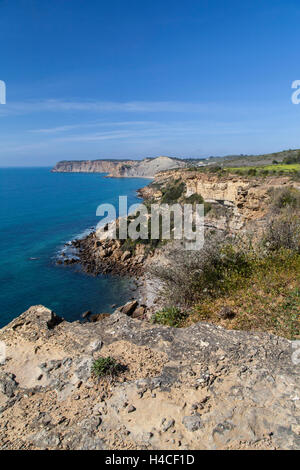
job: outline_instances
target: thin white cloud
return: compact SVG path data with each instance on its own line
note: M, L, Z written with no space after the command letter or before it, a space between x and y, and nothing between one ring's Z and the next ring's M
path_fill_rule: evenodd
M167 141L178 142L186 141L187 138L190 142L200 142L209 136L216 136L225 138L229 136L235 136L245 134L259 134L264 131L258 127L249 126L246 130L237 123L233 123L215 122L211 125L200 122L185 121L161 123L153 121L151 122L139 121L125 122L115 122L114 125L120 127L113 130L109 129L99 132L66 134L55 136L55 128L60 134L64 130L73 130L82 125L69 125L52 128L50 132L41 132L36 134L36 136L43 136L43 140L36 142L25 142L21 145L7 144L2 146L2 150L9 153L19 153L52 148L58 149L64 147L72 148L72 144L95 144L107 141L111 142L110 146L121 141L124 146L140 144L143 142L151 142L154 146ZM111 123L105 123L110 127ZM14 140L22 140L19 138Z
M86 123L82 123L67 125L59 126L50 128L32 129L27 132L38 134L53 134L66 132L71 131L77 129L81 129L97 127L120 127L129 126L127 127L136 126L142 126L146 125L153 124L153 121L127 121L101 122L98 121L94 122Z
M9 103L0 107L0 116L5 116L23 114L27 114L43 112L65 112L70 111L93 112L108 112L143 113L167 112L182 113L191 113L208 112L217 106L213 103L199 103L183 102L161 101L155 101L151 102L147 101L116 102L86 101L71 101L51 99L51 100L16 102Z

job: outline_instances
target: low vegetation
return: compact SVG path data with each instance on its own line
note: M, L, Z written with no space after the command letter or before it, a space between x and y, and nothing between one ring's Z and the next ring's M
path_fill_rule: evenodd
M300 192L296 189L292 187L288 187L280 189L274 189L269 192L271 199L272 203L272 207L277 214L278 209L281 210L288 207L292 209L300 209Z
M261 166L235 167L223 168L222 171L229 173L233 173L238 174L244 176L253 176L262 177L270 175L285 175L300 176L300 163L291 164L279 163L278 164L266 165Z
M163 287L161 296L166 306L175 305L177 310L169 308L158 312L154 317L154 321L172 326L182 327L198 321L208 321L221 324L227 328L266 331L292 339L300 339L300 199L299 192L293 188L286 188L279 191L273 191L272 198L270 219L261 237L255 241L231 237L214 236L209 239L201 251L191 252L181 249L170 252L168 265L157 265L151 268L152 275L159 279ZM222 314L225 306L232 314L227 317Z
M173 306L174 307L167 307L155 313L151 319L152 323L157 323L173 327L179 327L186 318L187 316L185 312L182 312L182 310L178 308Z
M177 204L191 204L194 206L197 204L204 204L204 214L206 215L211 209L211 204L205 202L202 196L198 194L194 194L188 197L185 196L186 186L184 182L180 178L170 182L165 186L155 183L151 183L152 188L159 190L162 194L160 200L152 199L145 200L143 203L147 208L149 216L147 221L145 223L148 227L147 234L148 232L148 238L143 238L133 239L129 237L124 241L121 247L122 251L130 251L131 253L135 253L137 246L142 244L145 248L145 253L153 252L156 249L166 244L169 240L162 237L162 219L160 216L160 230L158 239L151 239L151 225L152 221L151 214L151 204L170 204L168 205ZM174 218L171 214L170 227L170 240L175 239L173 235L174 223ZM136 214L128 217L128 224L140 215L138 211ZM138 226L136 230L140 230Z
M300 151L298 151L295 153L287 156L283 159L283 163L290 164L288 165L300 163Z
M163 204L165 203L169 204L176 203L181 197L186 189L185 183L180 179L177 179L177 180L170 182L165 188L161 188L162 193L162 197L160 202Z

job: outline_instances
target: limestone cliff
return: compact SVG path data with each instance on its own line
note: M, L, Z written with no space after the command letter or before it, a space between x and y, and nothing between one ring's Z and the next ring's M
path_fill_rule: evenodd
M238 231L247 225L252 224L259 226L268 211L272 190L286 186L298 186L291 178L283 176L277 176L265 178L252 178L239 176L230 174L223 176L212 173L197 171L192 171L185 169L178 169L176 170L159 172L155 177L153 183L139 190L140 195L146 199L152 199L159 200L162 195L162 191L171 181L182 180L185 184L185 189L184 196L188 197L194 194L198 194L202 196L206 202L212 203L216 207L220 205L227 209L226 217L222 214L217 216L217 221L214 211L207 214L207 225L211 222L218 228Z
M77 172L108 173L108 177L154 177L156 173L173 168L179 168L185 166L185 162L178 160L162 156L153 159L135 160L129 160L125 161L119 160L94 160L72 161L62 161L57 163L51 172Z
M294 350L290 341L267 334L229 331L211 324L198 323L184 330L149 324L116 312L97 323L70 323L59 320L48 308L37 306L31 308L0 331L0 340L6 344L6 360L0 367L0 449L251 449L300 449L300 407L299 366L291 361ZM100 356L113 356L124 368L115 380L92 378L90 365Z

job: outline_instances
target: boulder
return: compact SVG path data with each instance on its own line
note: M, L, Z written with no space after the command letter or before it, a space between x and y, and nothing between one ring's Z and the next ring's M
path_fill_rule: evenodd
M94 323L95 322L101 321L105 318L110 316L110 314L108 313L100 313L98 314L93 314L89 316L89 321Z
M123 261L123 262L130 258L131 256L131 252L127 250L128 251L125 251L121 257L121 261Z
M138 305L138 302L135 300L127 302L123 307L122 305L119 310L124 314L130 316L132 315Z
M88 317L88 316L92 314L93 313L89 310L87 311L86 311L82 314L82 318L84 319Z
M183 425L184 425L187 430L193 432L199 430L202 426L200 415L197 412L196 414L189 416L185 416L182 420Z
M103 258L107 256L108 254L106 249L102 248L99 250L99 256Z
M131 318L139 318L143 316L145 312L145 307L141 306L140 306L138 307L134 310L134 311L131 316L133 317Z

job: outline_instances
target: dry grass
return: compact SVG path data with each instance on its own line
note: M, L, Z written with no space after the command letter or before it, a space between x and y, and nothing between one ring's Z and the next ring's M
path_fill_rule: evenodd
M250 277L241 279L238 287L225 295L217 298L208 298L199 304L194 306L193 310L181 326L186 326L197 321L206 321L219 324L229 329L254 330L265 331L291 339L300 338L300 255L286 251L282 252L257 262ZM234 311L236 316L232 319L220 319L218 315L224 305L230 306Z

